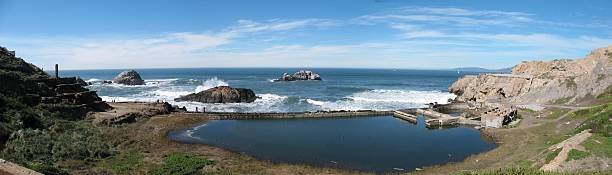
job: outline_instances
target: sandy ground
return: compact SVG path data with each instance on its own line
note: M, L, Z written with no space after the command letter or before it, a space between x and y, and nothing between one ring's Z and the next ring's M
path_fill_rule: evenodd
M0 159L0 175L42 175L42 174L29 169L10 162Z

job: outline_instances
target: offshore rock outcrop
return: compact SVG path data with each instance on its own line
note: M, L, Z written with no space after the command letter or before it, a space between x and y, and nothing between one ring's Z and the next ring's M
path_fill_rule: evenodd
M292 75L285 73L278 79L275 81L288 81L307 80L322 80L319 74L315 73L311 71L303 70L299 70L301 71L296 72L293 74Z
M144 81L139 74L134 70L130 70L122 72L116 76L113 80L114 83L128 85L144 85L145 83Z
M595 96L603 92L612 85L612 45L604 48L595 49L583 59L571 60L535 61L529 61L523 62L513 67L511 74L483 74L475 76L466 76L461 78L449 87L449 91L458 95L454 101L466 102L497 103L530 104L559 103L570 103L582 98L590 96Z
M206 103L249 103L253 102L257 98L255 94L251 89L239 88L234 88L227 86L220 86L214 88L208 89L201 92L195 93L180 97L175 99L175 101L192 101Z

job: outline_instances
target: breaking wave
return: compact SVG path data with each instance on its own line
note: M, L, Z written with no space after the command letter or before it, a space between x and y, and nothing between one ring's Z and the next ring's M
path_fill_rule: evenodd
M195 91L196 93L199 92L216 87L221 86L229 86L229 84L222 80L217 78L218 77L214 77L207 80L201 85L197 86Z
M437 102L441 104L446 104L451 99L455 98L455 94L437 91L418 91L396 90L370 90L368 91L355 93L340 100L334 101L321 101L310 99L306 99L306 102L319 107L323 110L391 110L411 108L425 107L427 103Z
M455 95L450 93L437 91L417 91L395 90L380 90L376 89L378 90L373 90L364 92L356 93L354 95L347 97L355 101L378 102L388 102L411 103L418 103L422 104L434 102L437 102L441 104L445 104L449 102L447 100L455 98Z
M427 103L437 102L440 104L447 104L449 99L455 98L454 94L438 91L387 90L370 90L354 93L345 97L335 100L318 100L307 98L278 95L269 93L257 94L258 99L251 103L223 103L211 104L196 102L175 102L174 98L189 94L194 91L187 88L164 88L140 93L122 97L101 96L103 100L108 101L122 102L129 101L138 101L151 102L159 100L168 102L174 105L187 108L190 111L196 111L197 107L200 112L203 107L206 111L223 112L290 112L309 111L332 110L391 110L422 107L425 107Z

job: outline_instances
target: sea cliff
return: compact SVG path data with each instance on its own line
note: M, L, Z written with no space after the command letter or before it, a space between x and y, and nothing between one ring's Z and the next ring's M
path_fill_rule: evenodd
M583 98L595 96L604 92L612 83L612 46L596 49L584 58L580 59L572 60L534 61L525 61L513 67L511 74L483 74L475 76L465 76L454 83L449 87L449 91L458 95L455 100L460 102L479 103L500 103L523 104L566 103L574 102Z

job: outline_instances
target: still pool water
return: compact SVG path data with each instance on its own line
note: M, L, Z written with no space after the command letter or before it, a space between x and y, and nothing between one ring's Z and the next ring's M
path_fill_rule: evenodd
M170 132L168 137L179 142L204 144L216 146L253 156L257 158L276 162L312 165L322 167L330 167L373 172L388 172L404 170L411 171L421 167L460 161L471 155L493 149L496 145L488 141L475 129L463 127L430 130L425 127L423 119L419 119L418 126L390 116L378 117L333 118L321 119L287 119L265 120L214 120L200 126Z

